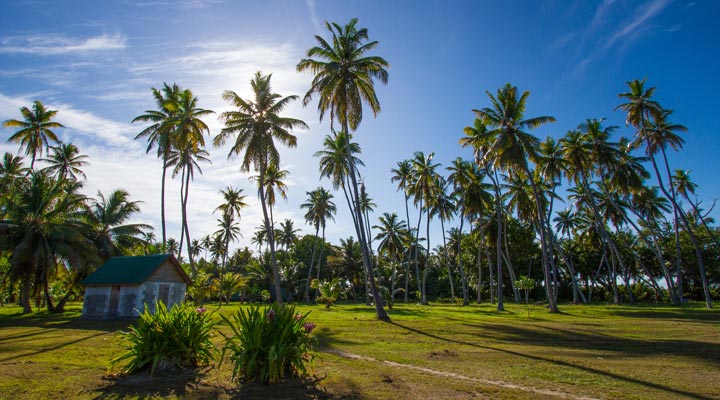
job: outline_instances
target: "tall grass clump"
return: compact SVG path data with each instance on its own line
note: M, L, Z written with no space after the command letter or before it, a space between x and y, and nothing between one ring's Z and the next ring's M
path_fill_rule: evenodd
M222 320L232 329L232 336L225 335L226 341L223 350L223 358L228 351L230 360L233 364L233 379L268 384L277 383L280 379L307 376L306 364L313 361L312 347L314 340L311 334L316 325L307 321L308 312L304 315L295 312L295 306L279 306L274 304L266 307L252 306L246 309L242 309L228 317L221 315Z
M154 313L149 312L147 305L135 325L131 325L128 332L120 332L120 336L125 342L125 352L119 356L111 360L111 367L124 363L121 371L125 373L135 373L149 368L151 376L157 369L176 368L196 368L211 364L216 349L211 340L214 323L203 308L196 308L188 303L176 304L168 311L163 302L156 302Z

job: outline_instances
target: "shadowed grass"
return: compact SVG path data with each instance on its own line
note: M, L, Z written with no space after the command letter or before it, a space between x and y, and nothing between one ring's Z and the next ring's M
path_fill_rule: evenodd
M239 386L231 381L229 366L162 376L108 377L107 362L121 350L114 332L127 326L127 321L81 321L77 304L64 315L42 314L20 315L18 307L0 307L0 398L32 399L37 398L144 398L378 398L399 399L422 398L537 398L542 390L560 392L576 397L629 399L720 398L720 313L692 304L681 307L615 306L563 306L561 314L549 314L542 306L532 306L529 319L524 305L506 304L507 311L499 313L489 304L464 307L449 304L427 306L398 304L390 313L392 323L377 322L373 308L355 304L341 304L329 311L322 306L297 305L300 312L312 311L308 319L316 324L321 348L325 350L316 361L314 371L319 380L286 382L277 386ZM240 306L233 303L217 311L228 316ZM351 359L341 356L345 352L366 358Z

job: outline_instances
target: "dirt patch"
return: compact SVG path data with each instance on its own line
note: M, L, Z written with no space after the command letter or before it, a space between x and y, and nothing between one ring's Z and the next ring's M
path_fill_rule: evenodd
M443 377L463 380L477 383L483 385L499 387L507 389L519 390L536 394L541 397L545 398L550 397L566 399L583 400L595 400L595 398L577 395L569 393L520 385L504 381L475 378L452 372L441 371L414 365L394 362L385 360L385 361L332 349L325 349L324 352L350 359L367 361L372 362L378 362L393 367L417 371L424 373Z
M431 352L427 357L430 360L445 360L455 358L459 357L458 356L458 354L452 351L445 349L444 350Z

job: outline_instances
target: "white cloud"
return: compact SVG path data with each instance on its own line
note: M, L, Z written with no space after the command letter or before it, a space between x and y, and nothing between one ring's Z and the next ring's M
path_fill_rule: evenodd
M653 18L662 12L673 0L651 0L636 9L635 14L632 18L624 23L618 30L614 32L606 43L605 48L611 47L616 41L629 36L639 29L640 29Z
M117 34L110 35L104 34L98 36L81 39L75 38L70 38L60 35L43 34L42 35L15 36L6 38L0 41L0 53L14 53L43 55L53 55L71 53L79 53L97 51L102 51L124 49L126 46L126 40L124 36Z

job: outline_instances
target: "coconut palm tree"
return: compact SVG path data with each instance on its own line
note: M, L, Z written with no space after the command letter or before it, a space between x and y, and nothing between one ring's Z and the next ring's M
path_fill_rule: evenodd
M542 116L530 118L524 118L526 102L531 92L525 91L519 97L517 87L507 84L497 91L497 97L486 91L493 107L473 110L481 123L491 129L487 134L495 138L483 157L494 161L496 166L505 166L511 174L522 174L529 179L537 209L537 217L539 222L541 247L543 251L543 264L546 277L550 277L547 260L547 246L545 214L540 193L534 180L530 179L533 175L530 170L528 160L537 160L539 142L536 137L524 131L556 120L550 116ZM549 300L550 312L558 312L557 306L552 295ZM498 294L498 310L503 310L502 303Z
M717 237L715 231L709 227L706 219L702 214L697 201L693 202L689 195L695 195L696 193L697 184L693 182L690 177L690 170L684 170L676 169L672 177L672 184L674 185L676 193L680 194L691 206L693 210L693 214L698 218L701 223L706 229L711 237L718 247L720 247L720 242Z
M146 110L144 114L138 116L133 119L131 123L140 122L149 122L151 124L140 132L134 139L146 138L148 143L145 153L149 153L153 148L157 147L157 156L162 159L161 200L162 247L164 252L166 245L165 196L165 185L167 168L171 166L167 161L171 153L175 132L174 119L178 111L175 102L180 92L180 88L176 83L171 86L164 82L162 90L152 88L152 94L158 110Z
M57 128L64 128L63 124L51 120L56 116L58 111L46 108L39 100L35 100L31 109L23 106L20 110L23 120L10 119L3 122L3 126L13 128L21 128L9 137L8 142L20 143L20 150L24 149L25 154L31 156L30 170L34 169L34 163L38 155L42 155L44 149L48 149L50 141L59 143L57 136L52 129Z
M59 258L66 260L71 266L79 268L83 265L95 264L95 248L85 235L86 229L79 217L85 198L77 192L81 186L75 182L54 180L46 171L31 171L28 176L18 180L14 186L13 191L6 199L3 218L0 222L0 230L3 234L2 250L10 250L10 280L20 281L20 303L23 307L23 313L31 312L30 302L31 290L33 286L44 289L47 307L51 310L54 308L48 293L48 275L52 274L57 268Z
M494 208L495 212L495 224L497 229L496 238L496 268L498 272L497 283L497 293L502 294L502 249L503 215L503 198L501 194L501 186L499 181L498 172L502 166L490 157L486 157L487 152L496 139L497 131L493 130L488 130L488 126L480 119L476 118L472 127L464 127L464 136L459 141L462 147L473 147L473 151L476 165L484 170L484 175L491 180L495 196ZM480 254L484 246L484 224L482 214L482 202L477 202L479 208L475 210L479 220L477 232L479 236L478 260L480 259ZM488 263L491 298L491 303L495 303L495 293L492 289L493 277L493 270ZM481 283L479 279L478 284L478 297L477 302L481 303ZM498 299L498 308L503 309L502 295ZM480 265L478 261L478 271L480 272ZM490 170L493 165L493 174ZM487 251L488 261L490 256Z
M145 245L144 234L148 231L153 230L151 226L144 224L127 224L128 220L140 211L140 201L130 201L129 193L123 189L117 189L106 197L99 191L96 199L91 199L84 215L85 219L93 231L92 239L98 249L103 262L115 256L127 255L131 248Z
M436 168L441 164L432 162L434 155L434 151L426 156L423 152L419 151L414 153L414 157L411 161L413 172L412 179L412 183L409 190L415 204L418 208L419 212L416 232L416 241L419 241L419 234L423 213L428 208L426 203L436 192ZM415 266L418 288L420 292L420 300L422 304L427 304L426 294L422 286L421 278L418 263L418 255L416 251L415 256ZM426 248L426 263L429 261L429 238L426 238L428 241ZM429 232L430 215L427 218L428 232Z
M11 188L17 183L21 181L19 180L29 172L28 168L24 167L22 157L13 155L12 153L6 152L3 157L0 163L0 198L11 195ZM4 202L0 202L0 216L3 214Z
M229 243L237 240L240 235L241 237L239 225L234 216L226 213L224 213L221 218L217 220L219 228L214 234L218 242L222 243L222 262L220 274L220 287L223 287L224 283L222 280L226 272L227 260L229 252Z
M172 176L173 178L180 173L181 177L180 197L181 203L181 229L180 252L182 252L183 243L187 243L188 257L192 273L196 273L193 256L190 251L189 246L191 242L188 223L187 212L187 206L188 202L190 181L194 180L195 171L202 173L199 162L210 162L208 152L196 145L186 144L177 150L173 150L168 159L168 165L174 165Z
M289 171L281 169L275 163L270 163L266 171L263 184L265 188L266 199L269 210L270 222L270 227L274 230L275 225L273 213L273 209L276 203L276 189L281 198L287 200L287 186L283 180L289 175ZM251 178L255 180L260 184L260 176L255 176ZM274 236L277 243L279 240L273 232L273 238Z
M307 223L315 227L315 239L313 243L313 248L310 267L309 267L305 293L305 301L309 303L309 290L315 258L317 246L319 229L322 228L322 239L324 244L325 236L325 228L328 219L334 220L334 215L337 209L333 201L333 195L323 187L319 187L313 191L306 192L309 197L307 201L299 206L307 211L304 216ZM320 269L320 262L321 254L318 260L317 279L319 279Z
M628 102L619 105L616 109L621 109L627 113L626 124L635 127L636 131L634 144L638 147L644 144L646 153L650 158L660 189L670 201L673 207L677 225L677 217L679 216L691 239L698 261L698 267L702 283L706 306L712 309L712 304L702 252L696 236L686 217L684 212L678 205L674 191L670 169L667 159L666 147L670 146L676 150L682 148L683 140L675 133L687 130L684 126L670 123L666 119L673 111L665 110L652 98L655 88L644 89L645 79L627 82L630 91L617 95ZM665 186L655 156L659 150L662 153L670 185L670 192ZM682 299L682 272L677 262L677 282L678 298ZM676 232L676 242L680 235Z
M321 120L329 110L331 125L336 120L342 125L342 131L349 133L358 129L363 117L363 103L367 104L375 116L380 110L380 104L374 88L375 79L386 84L388 77L387 69L390 65L381 57L367 54L377 46L377 41L368 41L368 29L356 27L357 19L353 19L344 26L334 23L326 23L326 27L332 36L332 40L328 41L318 35L316 39L319 44L309 49L306 57L297 64L298 72L309 71L314 74L311 85L302 102L306 105L310 102L314 93L319 93L318 108ZM368 240L362 219L359 189L350 147L349 136L346 136L346 154L352 191L353 207L350 211L355 214L357 222L356 228L363 256L363 260L368 276L374 276L372 260L369 253ZM377 317L382 320L389 319L381 303L375 301ZM373 298L380 299L374 280L370 280Z
M403 252L404 238L409 234L406 223L398 218L397 212L390 214L386 212L379 219L379 225L372 226L380 231L374 238L379 241L378 246L378 254L386 256L390 261L393 266L393 271L390 280L391 285L390 292L390 306L394 304L395 284L395 277L397 272L395 267L401 260Z
M267 170L270 164L279 165L280 159L278 151L275 145L276 140L289 147L296 147L297 139L289 130L299 128L307 128L306 123L298 119L283 117L279 114L298 96L289 96L285 97L273 92L270 83L271 75L263 75L258 71L250 82L255 100L246 100L233 91L226 91L222 97L238 109L225 112L220 116L225 126L212 142L217 147L223 145L230 137L236 136L227 158L242 154L241 170L249 171L251 167L258 172L258 193L262 207L265 227L268 233L268 240L270 248L276 299L278 305L282 303L279 272L275 252L275 240L267 208L266 188L264 184Z
M413 174L412 165L410 160L404 160L397 162L397 168L390 169L392 174L391 182L398 182L397 190L402 190L403 192L405 203L406 218L405 222L408 227L410 226L409 208L408 204L409 192ZM408 286L410 273L406 263L404 303L407 303L408 299ZM410 251L405 253L409 255Z
M167 163L175 166L173 173L173 178L181 172L181 185L180 194L182 215L180 249L182 251L184 239L188 248L191 242L187 218L187 207L190 181L194 178L195 171L203 174L198 162L210 162L208 153L204 150L205 144L204 136L209 133L209 128L200 118L215 112L197 107L198 100L188 88L177 93L169 105L174 115L168 122L172 125L173 135L170 139L170 158ZM192 271L195 272L194 260L188 249L188 257Z
M443 239L443 244L442 248L450 285L451 295L451 300L455 300L454 280L453 278L451 264L448 259L447 242L446 238L445 221L449 221L454 215L456 211L456 199L446 192L449 184L442 176L438 175L436 177L437 184L435 184L436 192L434 196L429 199L428 204L428 215L430 218L437 216L441 223L441 228Z
M87 155L79 154L79 149L71 143L66 144L61 143L57 146L50 146L48 159L40 159L50 164L46 169L59 180L68 179L77 180L79 176L86 180L86 176L81 168L90 164L85 160L89 157Z
M290 247L296 243L298 239L297 233L301 229L295 229L293 220L289 219L285 219L284 221L280 223L280 228L277 232L277 239L278 245L285 247L285 251L289 251Z

